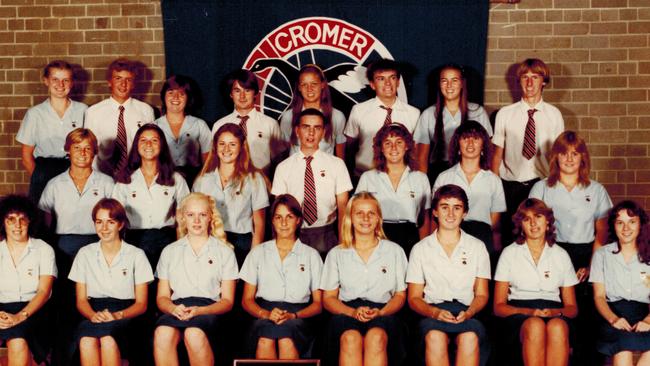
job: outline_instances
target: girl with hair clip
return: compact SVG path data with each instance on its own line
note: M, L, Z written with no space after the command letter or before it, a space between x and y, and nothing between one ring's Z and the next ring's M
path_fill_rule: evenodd
M95 205L91 213L100 241L81 248L74 260L68 278L76 283L76 306L79 312L85 319L78 325L75 340L79 347L81 365L119 365L122 353L126 350L130 323L132 319L144 313L147 308L147 298L148 284L154 280L152 270L143 251L123 241L128 219L124 208L116 199L104 198Z
M600 334L596 349L601 353L613 357L613 366L633 366L633 352L638 351L643 352L635 365L650 365L650 318L648 303L650 303L650 232L648 226L648 215L640 205L632 201L622 201L611 209L607 220L610 234L610 243L597 250L593 256L589 281L593 284L595 305L600 316Z
M362 173L355 192L366 191L372 193L381 205L383 216L383 229L388 239L400 244L408 256L413 245L430 234L430 207L431 197L430 184L425 174L415 169L416 163L413 155L414 145L412 136L402 124L395 123L381 127L375 137L373 143L375 169Z
M319 109L330 123L324 122L325 130L323 138L319 145L319 149L330 154L333 154L342 159L344 158L345 146L346 139L343 133L346 121L343 113L332 106L332 99L328 82L322 69L317 64L307 64L301 68L294 86L293 99L288 109L280 116L280 127L284 140L291 143L291 154L298 152L300 143L296 135L295 130L299 123L300 112L309 108Z
M22 144L22 164L30 177L29 197L37 204L43 190L50 179L65 171L69 166L64 149L64 145L67 134L76 128L84 126L84 112L88 107L83 103L71 100L69 96L74 84L74 74L72 66L66 61L56 60L49 63L43 70L42 80L48 91L48 99L28 110L16 135L16 140Z
M502 334L512 347L521 343L524 365L569 365L569 319L575 318L578 311L573 287L579 282L567 252L555 243L555 232L553 212L540 199L528 198L520 204L513 218L515 242L504 249L500 256L495 275L494 311L496 316L504 318L504 329Z
M467 81L463 67L456 64L446 64L439 69L437 91L435 104L424 110L420 116L415 130L413 134L417 145L417 157L420 170L428 174L430 181L435 181L437 175L450 167L448 152L448 147L455 130L463 123L469 120L478 121L485 129L490 137L493 133L489 118L482 106L468 101ZM432 150L429 145L433 145Z
M126 209L130 224L126 237L128 241L144 250L151 265L155 266L162 250L166 245L176 239L174 215L175 206L189 193L188 186L182 176L174 170L174 166L164 134L160 128L153 124L146 124L137 131L134 138L134 148L130 151L126 167L118 174L112 196L123 204Z
M231 245L227 243L222 221L213 197L200 193L192 193L182 200L177 210L178 234L179 240L171 244L164 249L155 272L159 280L156 302L159 309L163 314L158 320L154 334L154 357L156 365L178 365L177 344L183 339L191 365L215 365L213 346L216 342L214 338L219 332L220 315L229 312L233 307L235 292L235 284L238 277L238 267Z
M211 150L201 172L194 183L193 191L209 195L215 199L222 218L228 241L234 245L238 264L242 264L251 248L261 243L264 239L265 225L265 209L269 204L266 178L258 169L254 167L249 158L249 152L244 131L237 124L225 124L219 128L214 136Z
M0 228L0 343L5 342L9 365L32 365L32 356L36 362L44 362L48 352L43 336L47 333L38 330L45 319L41 310L50 297L54 279L57 275L54 252L48 244L41 240L32 237L36 230L37 208L26 196L8 195L0 199L0 217L2 221Z
M324 290L323 299L325 308L333 315L330 321L329 332L329 355L333 365L338 354L338 365L398 365L403 355L403 346L400 340L400 326L396 313L403 307L406 297L406 285L405 280L407 261L404 251L398 244L387 240L382 228L382 213L378 200L369 192L361 192L354 195L347 205L342 227L342 242L328 253L321 278L320 288Z
M492 259L496 259L496 254L501 248L499 237L499 225L500 213L506 211L505 195L500 178L490 170L491 156L491 144L489 135L481 124L472 120L468 120L459 126L454 133L449 144L449 159L452 167L438 175L432 189L434 194L442 185L453 184L460 186L467 194L469 199L469 210L461 225L463 231L483 241L490 254Z
M318 251L300 242L298 236L302 219L301 206L293 196L286 194L277 196L271 208L274 240L268 241L253 249L247 257L238 277L245 281L242 303L244 310L257 319L251 332L254 343L256 359L294 359L310 357L310 346L314 335L308 320L322 312L321 293L319 289L320 277L323 264Z
M212 137L211 132L205 121L192 115L195 111L198 96L193 81L184 75L172 75L164 82L160 94L160 98L162 102L162 116L153 122L163 130L177 171L181 173L186 180L190 187L209 153Z

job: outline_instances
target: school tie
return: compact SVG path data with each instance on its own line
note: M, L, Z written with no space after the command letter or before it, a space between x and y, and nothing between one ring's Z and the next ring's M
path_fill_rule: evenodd
M530 160L536 153L535 121L533 117L534 113L538 110L534 109L530 109L528 112L528 121L526 126L523 146L522 153L525 158Z
M384 125L390 125L392 122L392 118L391 116L392 112L392 108L383 106L380 106L381 108L386 110L388 112L384 121Z
M312 225L317 219L317 213L316 192L313 172L312 170L311 163L313 159L313 155L305 158L306 162L305 176L304 181L304 190L303 213L304 218L308 225Z
M119 113L117 129L117 136L115 142L115 147L117 150L116 154L117 160L115 167L116 172L120 171L126 166L127 160L127 141L125 125L124 118L124 106L119 106Z
M239 127L242 128L243 131L245 136L247 135L247 128L246 130L247 125L247 121L250 117L248 115L244 116L237 115L239 116L236 117L240 119Z

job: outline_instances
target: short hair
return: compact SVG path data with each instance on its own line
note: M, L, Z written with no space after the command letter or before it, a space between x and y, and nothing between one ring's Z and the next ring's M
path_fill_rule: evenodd
M550 81L550 70L548 66L541 60L536 58L529 58L520 63L516 71L516 75L518 79L522 77L525 73L531 72L535 74L538 74L543 77L543 80L547 85Z
M404 158L404 162L411 170L415 170L417 167L417 161L414 155L415 154L414 149L415 143L412 135L404 125L400 123L393 123L382 126L373 139L373 149L375 168L380 171L385 172L387 171L386 163L386 159L382 151L382 146L385 139L391 136L401 137L405 141L407 149Z
M383 58L372 62L368 65L366 72L366 76L369 82L372 82L376 73L383 71L395 71L398 78L402 77L401 76L401 72L399 64L395 61L390 59Z
M210 225L208 225L208 235L216 238L231 248L234 246L228 242L224 227L223 219L216 207L216 201L213 196L198 192L193 192L184 197L181 201L176 211L177 235L179 239L183 237L188 233L187 224L185 220L184 213L186 207L189 202L195 200L203 200L208 204L208 208L211 218Z
M448 184L440 187L436 190L433 196L432 201L432 207L434 211L442 199L449 198L455 198L459 200L463 203L463 210L466 214L469 210L468 197L464 189L457 185L453 184Z
M479 164L481 169L489 170L491 165L491 141L486 129L478 122L471 119L460 124L454 133L450 141L448 153L450 164L454 165L462 161L462 157L460 151L460 140L464 138L473 137L477 137L481 139L482 143L481 154Z
M94 133L90 129L84 128L76 128L69 133L66 137L64 147L64 151L69 153L71 145L79 143L86 140L92 145L93 152L95 156L98 152L98 144L97 139Z
M126 165L121 171L117 172L116 182L127 184L131 183L131 175L142 166L142 159L138 151L138 142L142 134L147 131L154 131L158 136L160 144L160 152L158 158L158 175L156 179L156 183L166 186L175 186L174 170L175 166L170 152L164 132L156 125L151 122L140 127L137 131L134 137L131 150L128 155L128 160Z
M244 69L240 69L234 71L228 75L227 79L228 93L229 95L236 81L241 87L245 89L253 90L256 96L259 92L259 87L257 77L254 73L249 70Z
M578 175L578 184L586 187L590 185L590 180L589 176L590 172L590 156L585 141L574 131L567 130L560 134L553 143L550 154L549 165L549 175L547 181L548 187L554 187L560 178L559 155L567 153L568 149L572 146L581 156L581 160Z
M555 226L555 221L552 209L547 206L543 201L535 198L528 198L519 205L516 212L513 216L512 220L514 225L513 233L517 244L524 244L526 240L525 234L523 228L523 222L527 212L531 212L534 214L540 214L545 216L548 226L545 235L545 241L550 246L554 245L556 241Z
M272 220L277 208L281 205L283 205L288 208L291 213L293 214L300 220L295 232L296 238L299 237L301 225L303 221L303 214L302 209L300 204L295 197L289 194L283 194L276 196L270 208L271 218ZM275 228L271 225L272 232L274 239L276 236Z
M629 200L625 200L618 203L611 208L609 212L607 221L609 230L609 242L615 242L618 250L614 253L619 253L621 249L618 237L617 238L615 227L616 220L621 211L625 211L631 217L639 217L640 229L636 242L637 246L638 257L641 262L646 264L650 264L650 231L648 228L648 224L649 220L648 215L641 205L634 201Z
M190 78L182 75L171 75L164 83L161 89L160 98L162 103L161 108L162 114L165 115L167 111L167 107L165 101L165 96L168 90L183 90L188 98L184 110L185 115L190 115L193 113L196 106L196 98L194 89Z
M325 116L320 110L313 108L308 108L304 110L299 113L298 118L298 123L294 128L298 126L301 119L305 116L315 116L319 117L323 122L324 127L327 124Z
M108 66L106 76L106 80L111 80L114 71L117 72L123 71L127 71L131 73L134 77L137 76L137 65L136 63L125 58L118 58L111 62Z
M9 215L13 213L19 213L24 215L29 220L28 231L29 237L33 237L37 232L39 226L37 221L39 220L38 210L35 203L29 198L23 195L14 194L10 194L0 198L0 219L2 219L2 223L0 223L0 240L6 239L6 232L4 222Z
M43 77L48 78L46 77L50 77L51 69L61 69L70 71L73 80L74 78L74 71L72 65L67 62L68 61L60 60L53 60L46 65L43 70Z
M122 226L119 232L120 239L124 239L126 231L129 225L129 221L124 207L118 200L111 198L103 198L97 202L92 211L92 216L93 222L97 219L97 215L100 209L104 209L108 211L109 217L117 222Z
M363 191L353 195L346 205L345 213L341 227L341 246L345 248L353 247L356 239L355 238L354 229L352 223L352 207L356 201L363 200L370 200L374 202L377 208L379 219L375 231L375 235L379 240L387 238L383 230L383 221L381 207L378 201L373 194Z

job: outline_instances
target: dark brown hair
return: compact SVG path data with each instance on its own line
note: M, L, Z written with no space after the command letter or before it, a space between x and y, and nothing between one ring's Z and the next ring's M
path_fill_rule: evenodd
M412 135L404 125L400 123L391 123L393 124L385 125L378 131L373 139L373 148L375 168L380 171L385 172L387 171L386 163L386 159L382 151L382 146L385 139L391 136L401 137L405 141L407 149L404 158L404 162L411 170L415 170L417 167L417 162L414 156L414 141Z
M640 222L640 230L636 242L639 261L646 264L650 264L650 233L648 229L648 223L649 219L647 214L645 211L637 202L629 200L625 200L620 202L610 209L608 217L609 239L610 242L616 242L617 250L615 253L619 253L621 249L618 237L617 238L615 227L616 220L620 212L625 210L629 217L638 217Z
M116 182L127 184L131 183L131 175L142 166L142 159L137 149L138 142L142 134L146 131L154 131L158 136L160 143L160 153L158 157L158 175L155 183L166 186L175 186L174 173L174 163L163 131L156 124L148 123L139 128L134 137L133 144L128 156L128 162L124 169L118 172L116 178Z
M463 159L460 152L460 140L464 138L473 137L479 137L482 141L482 146L480 160L479 164L481 169L490 170L491 162L491 140L486 130L478 121L468 120L457 128L450 142L449 149L449 160L451 165L458 163Z
M122 226L119 232L120 239L123 239L127 228L129 226L129 222L127 214L125 209L121 203L115 199L111 198L103 198L97 202L92 211L92 215L93 223L97 218L97 214L99 210L104 209L108 211L109 217L117 222Z
M165 115L167 111L167 108L165 100L165 96L168 90L183 90L187 97L187 101L184 110L184 115L190 115L194 113L195 103L196 99L195 96L195 92L193 88L191 80L187 77L182 75L171 75L164 83L161 90L160 94L160 98L162 103L161 108L162 114Z
M527 212L531 212L534 214L540 214L545 216L548 226L545 235L546 243L550 246L554 245L556 236L554 223L555 221L552 209L547 206L543 201L535 198L528 198L521 203L512 218L514 225L513 233L517 244L525 244L526 239L522 224Z
M113 72L127 71L133 74L134 79L137 75L137 67L136 63L125 58L118 58L111 62L108 67L106 75L106 80L111 80Z
M293 214L300 220L296 229L295 234L296 238L299 238L300 230L303 219L302 209L300 203L292 195L288 194L281 194L276 197L271 206L270 211L272 219L275 214L277 208L281 205L283 205L288 208L291 213ZM276 234L273 225L271 225L273 237L275 238Z

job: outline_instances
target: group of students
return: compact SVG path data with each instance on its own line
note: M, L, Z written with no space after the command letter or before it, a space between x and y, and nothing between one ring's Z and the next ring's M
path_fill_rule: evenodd
M68 98L73 82L72 67L63 61L51 62L42 76L50 98L28 111L16 137L23 146L23 164L31 175L30 195L55 233L55 246L34 238L36 210L26 198L10 195L1 200L0 285L0 337L9 347L9 359L17 365L43 359L46 351L33 332L57 276L73 281L58 281L58 342L73 340L83 365L117 364L138 318L157 313L153 335L153 357L157 365L178 364L177 345L182 339L191 365L214 364L227 314L238 303L254 320L251 329L251 355L261 359L313 357L315 326L323 307L330 313L325 359L343 365L397 365L404 359L406 343L402 323L419 324L408 337L427 365L486 364L491 349L482 317L491 302L505 341L520 346L525 365L567 365L570 355L569 333L575 338L573 358L589 359L595 344L618 365L632 365L632 351L643 351L639 364L650 364L650 317L647 321L650 292L646 276L650 262L647 217L642 207L628 200L613 206L603 186L589 178L589 154L584 140L572 131L565 131L560 111L542 100L542 92L551 75L542 60L526 59L517 69L523 100L498 111L494 131L482 106L468 102L466 83L461 66L440 67L437 103L421 113L398 98L399 65L383 58L368 65L367 80L376 97L353 107L348 119L333 107L325 75L318 65L303 65L295 84L293 102L277 122L254 108L259 88L255 74L245 69L232 72L227 83L235 111L212 126L192 115L197 97L191 79L172 75L161 88L162 116L154 121L153 108L131 97L136 78L136 64L120 58L109 65L107 76L111 97L89 108ZM594 339L593 322L602 322L600 338ZM72 311L84 318L78 325L69 324ZM455 340L456 353L448 356L450 338ZM418 318L402 310L406 301ZM350 169L343 159L355 154Z

